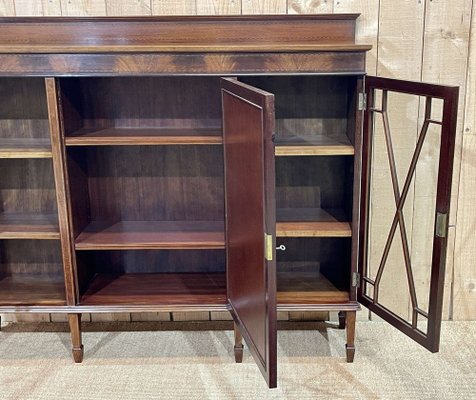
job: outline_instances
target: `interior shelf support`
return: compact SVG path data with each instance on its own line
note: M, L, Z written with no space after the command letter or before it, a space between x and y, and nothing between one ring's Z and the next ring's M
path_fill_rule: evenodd
M241 363L243 359L243 349L242 336L240 331L236 323L234 323L234 335L235 341L234 350L235 362L237 363Z
M72 343L72 352L75 363L82 363L83 357L84 347L82 343L81 324L81 314L68 314L68 318L71 335Z
M347 343L346 344L346 358L348 363L352 363L354 361L355 349L355 333L356 311L348 311L345 318L346 322Z

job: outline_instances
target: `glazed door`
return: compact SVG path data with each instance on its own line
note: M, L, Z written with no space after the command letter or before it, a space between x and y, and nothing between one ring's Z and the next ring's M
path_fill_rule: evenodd
M358 290L358 299L363 305L432 352L438 351L442 313L451 185L457 112L458 88L373 77L366 77L366 105L364 113L359 258L360 286Z
M276 277L275 244L274 147L272 139L274 127L274 99L273 95L230 78L222 78L221 83L225 171L226 228L227 280L227 296L232 315L256 362L270 387L276 387L277 376L276 371L277 366L276 351L277 346L276 329Z

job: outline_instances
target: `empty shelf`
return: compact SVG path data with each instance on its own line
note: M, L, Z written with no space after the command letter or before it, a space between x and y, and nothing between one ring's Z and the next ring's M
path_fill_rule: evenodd
M119 222L91 222L77 238L75 246L77 250L103 250L126 249L221 249L225 248L224 225L222 221L121 221Z
M0 213L0 239L59 239L60 237L57 214L15 213Z
M341 290L336 287L322 275L314 273L292 271L294 272L280 272L277 276L277 301L278 305L291 304L314 304L337 303L349 301L349 292Z
M80 305L159 305L163 306L184 305L226 305L226 286L224 273L184 273L180 274L172 273L155 273L139 274L135 273L116 276L103 274L99 274L94 277L87 290L80 300Z
M220 128L83 128L65 137L66 146L114 145L193 145L200 144L205 145L218 144L222 144L222 134Z
M0 158L52 158L52 152L49 139L39 138L0 138Z
M331 155L354 155L354 147L347 136L345 134L337 135L321 135L301 135L279 137L276 139L275 154L277 156L308 156Z
M0 306L57 306L66 305L65 296L65 291L64 280L49 278L43 276L27 275L21 276L17 275L0 279Z
M352 237L351 224L346 219L345 211L338 209L304 208L281 208L277 210L276 237Z

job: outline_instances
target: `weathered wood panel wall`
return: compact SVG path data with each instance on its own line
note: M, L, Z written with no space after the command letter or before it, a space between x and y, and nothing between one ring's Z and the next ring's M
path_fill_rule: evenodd
M444 318L457 320L476 319L476 172L476 0L403 0L397 2L390 0L134 0L0 0L0 15L21 16L148 15L205 15L234 14L357 13L362 13L358 23L358 42L374 44L367 61L367 73L383 76L459 85L461 89L451 216L450 221L450 246L448 255ZM421 192L415 188L411 194L412 210L405 210L410 240L415 247L424 244L418 228L425 217L425 191ZM403 116L396 114L394 130L398 136L409 131L417 133L418 124L410 123L407 115ZM170 319L170 315L129 315L96 315L95 320L128 319ZM387 299L388 304L398 308L402 316L408 312L408 298L394 291ZM401 113L410 110L413 116L421 117L421 105L405 98L395 100ZM176 320L191 319L210 319L209 313L175 313L172 317ZM427 168L417 169L416 181L430 180L434 171ZM405 277L397 270L391 270L390 279L395 282L395 286L405 286ZM384 212L390 212L394 207L394 200L390 191L385 197ZM421 276L417 276L417 289L426 287L428 274L422 272ZM403 158L408 157L408 144L403 141L397 150ZM58 318L42 315L27 317L46 321ZM377 238L382 228L376 224L372 229L372 235ZM384 167L379 179L386 179ZM210 318L226 318L218 313ZM289 317L285 313L281 318Z

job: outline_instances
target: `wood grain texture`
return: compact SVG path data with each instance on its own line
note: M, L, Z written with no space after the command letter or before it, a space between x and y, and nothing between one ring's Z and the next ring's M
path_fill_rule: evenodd
M303 272L299 273L280 272L277 276L277 299L278 305L295 304L330 304L349 301L349 293L338 289L328 280L323 276L316 277L316 274Z
M226 303L226 292L224 274L127 274L119 276L97 275L92 282L88 290L82 295L80 305L116 305L120 304L129 305L170 305L172 310L176 305L218 305Z
M126 16L147 15L151 15L152 11L151 0L132 0L134 1L126 0L106 0L106 14L109 16Z
M334 10L334 0L287 0L288 8L288 14L304 14L327 13L332 13Z
M349 139L345 134L339 135L317 135L282 137L276 140L275 141L275 156L308 156L331 155L354 155L354 148Z
M58 216L56 213L46 214L40 214L36 213L32 214L26 213L0 213L0 239L59 239L60 237L58 223Z
M46 279L36 276L25 276L6 277L0 280L0 306L59 306L66 305L64 283L62 279Z
M52 153L49 139L35 138L0 138L0 158L52 158Z
M15 7L14 0L0 0L0 16L15 16Z
M304 16L297 15L284 18L277 16L269 16L265 23L256 23L257 18L250 16L237 16L163 17L127 19L118 18L102 19L97 17L94 21L94 30L89 29L88 19L57 19L53 21L47 18L39 19L25 18L23 24L15 24L15 19L4 18L0 20L0 53L36 53L145 52L169 52L173 51L192 52L229 51L275 51L288 47L289 51L310 50L319 50L319 46L327 45L329 50L343 46L365 49L363 46L355 47L355 26L356 14L342 14L338 16L326 15ZM57 35L61 35L61 43L54 39ZM36 32L33 37L31 31Z
M74 120L70 121L64 119L70 115L65 115L60 99L60 89L56 78L45 78L45 84L49 121L49 126L53 159L53 168L55 183L61 245L66 291L66 296L68 305L73 305L77 303L78 287L76 276L76 263L73 245L73 233L71 207L70 188L67 173L66 158L64 142L64 132L65 126L69 126Z
M152 10L152 15L193 15L197 14L197 8L196 1L180 0L151 0Z
M0 159L0 175L2 178L0 181L0 210L4 212L25 213L52 213L57 210L56 203L55 186L53 176L53 171L51 159Z
M196 10L198 15L220 15L241 14L241 8L242 0L196 0Z
M61 0L62 16L106 16L106 4L105 0Z
M15 16L62 16L61 2L60 0L15 0Z
M476 100L474 94L476 90L476 5L473 1L468 67L466 76L467 80L465 110L464 108L463 138L460 180L458 198L458 206L456 224L456 236L454 254L454 278L452 298L453 302L452 318L456 320L476 320L476 266L475 261L476 238L474 233L476 224L476 215L474 206L476 199L475 193L476 177L475 161L476 149Z
M451 203L449 222L450 226L455 226L458 206L458 193L462 146L464 134L464 101L466 96L468 100L472 97L470 88L466 89L466 81L468 69L468 64L471 22L471 6L474 2L466 0L459 0L450 6L444 2L431 2L427 3L425 23L424 42L424 49L422 65L422 81L456 85L460 87L458 122L458 134L456 135L454 168ZM454 266L453 254L459 256L454 252L448 252L445 291L445 303L444 318L451 318L451 291L453 286ZM434 170L428 168L417 170L417 179L426 180L434 176ZM420 225L424 224L425 214L421 205L419 208L415 207L415 225ZM423 202L426 195L430 202L432 193L427 190L420 190L415 193L415 199L420 199L420 206ZM422 237L417 237L418 243L418 248L425 248L425 243ZM436 106L437 115L441 112L441 107ZM455 240L455 235L450 235L449 240ZM454 249L454 244L449 243L450 249ZM417 261L422 262L424 257L419 257ZM425 271L422 265L418 271ZM429 150L424 156L428 157ZM420 282L427 281L419 278ZM443 75L441 71L446 71Z
M140 250L149 249L221 249L225 247L224 230L223 223L219 221L124 221L116 223L93 222L79 235L75 242L75 250L99 250L132 249Z
M221 128L168 128L103 128L83 128L70 134L65 139L66 146L115 145L196 145L222 144ZM0 158L2 153L2 148L0 147ZM3 144L0 139L0 146Z
M242 0L242 15L259 14L285 14L287 11L287 0Z
M278 209L276 215L277 222L276 225L276 237L352 237L351 225L347 220L347 213L343 210L333 209L327 210L316 208L286 208L282 209Z
M273 95L232 78L222 78L221 82L225 170L226 236L227 271L226 275L227 301L236 324L249 347L251 353L269 387L276 387L277 381L276 361L277 355L276 322L276 280L275 239L275 159L272 138L275 128L275 104ZM266 237L271 238L270 249L266 249Z
M43 143L49 140L48 117L44 84L43 79L39 78L0 78L0 140L7 139L43 139Z
M379 62L378 57L378 41L380 18L380 6L381 0L334 0L334 13L357 13L361 14L356 27L356 39L357 43L372 44L372 49L367 53L366 62L366 69L367 73L372 75L377 73L377 67Z

